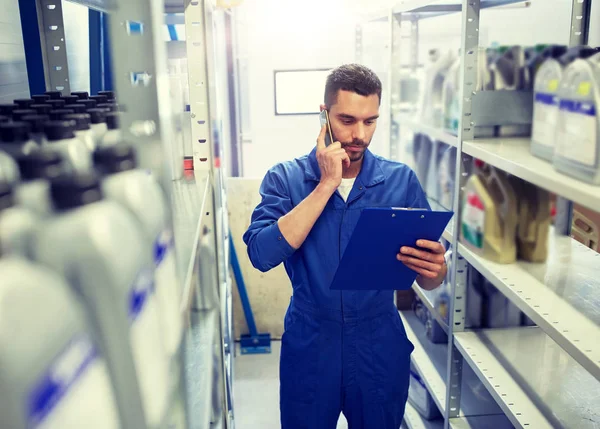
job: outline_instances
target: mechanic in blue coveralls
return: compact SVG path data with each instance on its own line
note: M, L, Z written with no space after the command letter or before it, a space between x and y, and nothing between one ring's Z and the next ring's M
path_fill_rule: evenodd
M276 165L268 171L260 187L261 201L252 214L251 223L244 237L252 264L263 273L283 262L293 287L293 296L285 318L285 330L282 340L280 364L280 412L282 429L335 429L340 413L344 413L351 429L398 429L401 425L408 393L410 355L413 349L393 303L393 291L333 291L329 286L363 208L375 206L429 208L425 195L413 171L405 165L374 155L368 148L376 128L382 91L380 79L365 66L352 64L338 67L328 77L325 89L325 104L320 107L328 110L335 142L326 148L324 126L318 137L316 147L306 156ZM444 257L445 249L439 242L419 240L416 248L398 248L397 259L418 273L417 283L429 291L441 285L447 270Z

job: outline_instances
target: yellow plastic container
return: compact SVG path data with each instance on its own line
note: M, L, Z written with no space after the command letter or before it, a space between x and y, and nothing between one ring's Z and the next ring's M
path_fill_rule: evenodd
M516 192L518 200L518 215L517 238L518 257L529 262L543 262L547 259L548 251L548 243L551 220L550 203L550 196L549 192L515 177L511 177L510 182Z
M480 169L468 179L463 196L460 234L461 242L475 252L485 258L498 263L507 264L515 262L517 254L516 237L516 231L518 216L516 195L506 176L491 167L485 167Z

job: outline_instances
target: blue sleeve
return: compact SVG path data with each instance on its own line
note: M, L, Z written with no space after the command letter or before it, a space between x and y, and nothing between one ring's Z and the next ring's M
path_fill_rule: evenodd
M425 193L415 173L411 170L409 174L409 177L407 193L407 208L419 208L424 209L431 210L430 206Z
M274 167L265 176L259 190L262 200L252 213L250 226L242 238L247 246L248 255L254 267L263 272L267 271L277 266L293 254L295 250L287 241L281 232L277 220L292 210L293 206L287 190L286 181L280 170Z

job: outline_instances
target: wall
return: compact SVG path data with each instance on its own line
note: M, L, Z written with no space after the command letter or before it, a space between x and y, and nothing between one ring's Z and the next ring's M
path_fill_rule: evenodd
M275 163L308 153L314 146L320 129L317 115L293 116L274 116L274 69L304 69L331 68L341 64L354 61L354 20L342 5L342 0L329 0L325 2L314 0L300 2L289 0L246 0L241 7L235 9L238 33L238 42L247 45L239 50L244 53L247 66L247 92L240 95L248 97L249 119L251 127L251 142L243 144L243 176L248 177L261 177Z
M0 0L0 9L2 12L0 15L0 103L12 103L13 100L19 98L29 98L29 90L28 79L25 60L25 55L20 18L18 1L14 0Z

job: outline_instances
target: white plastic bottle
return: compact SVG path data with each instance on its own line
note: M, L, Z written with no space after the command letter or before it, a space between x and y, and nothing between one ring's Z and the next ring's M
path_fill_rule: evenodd
M12 157L6 153L0 150L0 182L5 182L9 184L13 184L17 183L20 178L18 166Z
M58 153L45 150L41 150L29 155L19 158L18 162L22 181L16 189L15 195L17 204L29 210L33 213L40 219L49 217L53 213L53 208L50 196L50 185L49 181L59 176L63 172L64 166L62 156Z
M4 256L9 255L27 256L30 248L31 240L36 230L36 217L28 210L17 205L15 199L14 191L12 186L4 182L0 182L0 255Z
M22 259L10 257L0 259L0 363L0 427L14 429L69 429L79 427L89 429L122 429L106 363L94 340L80 302L61 278L52 271Z
M46 137L48 144L44 147L61 154L64 159L66 168L70 172L86 172L90 171L92 167L91 154L85 144L75 136L75 123L71 121L50 121L46 123L44 128Z
M104 199L99 178L91 173L55 178L51 183L51 198L57 214L44 221L38 232L34 249L35 258L64 276L84 302L86 311L93 321L94 333L99 340L102 353L106 356L120 409L123 422L124 428L157 427L165 415L169 390L168 364L159 330L160 324L158 304L154 292L152 249L146 245L139 223L125 208L113 201ZM146 425L139 426L145 415Z
M147 245L154 247L155 289L160 307L161 319L161 332L165 342L168 360L175 356L181 342L182 330L182 322L179 307L181 292L177 274L173 235L167 223L168 218L166 201L162 189L149 173L136 168L135 150L130 145L116 145L98 149L94 155L95 169L104 174L102 188L107 198L116 201L127 209L136 217L144 232Z
M14 158L31 153L33 151L40 147L30 138L31 126L25 122L10 122L6 123L0 124L0 150L4 151Z
M94 137L95 142L97 147L100 143L107 130L106 116L108 112L104 109L96 108L87 109L87 113L91 116L91 127Z
M46 122L50 120L50 116L43 114L36 114L32 115L27 115L22 118L22 121L28 123L31 128L30 137L39 147L43 146L46 142L44 132L44 127Z
M75 121L75 133L76 137L84 143L90 152L94 151L96 147L96 143L94 133L91 128L91 118L89 114L85 113L78 114L72 114L64 116L64 120Z
M600 117L599 113L600 105L600 53L586 59L577 59L566 68L558 90L560 101L556 132L556 141L554 161L554 167L559 171L589 183L600 184Z
M102 147L106 147L119 144L122 142L122 136L120 128L120 117L118 112L111 112L106 115L107 125L108 129L106 133L103 137L100 144Z

